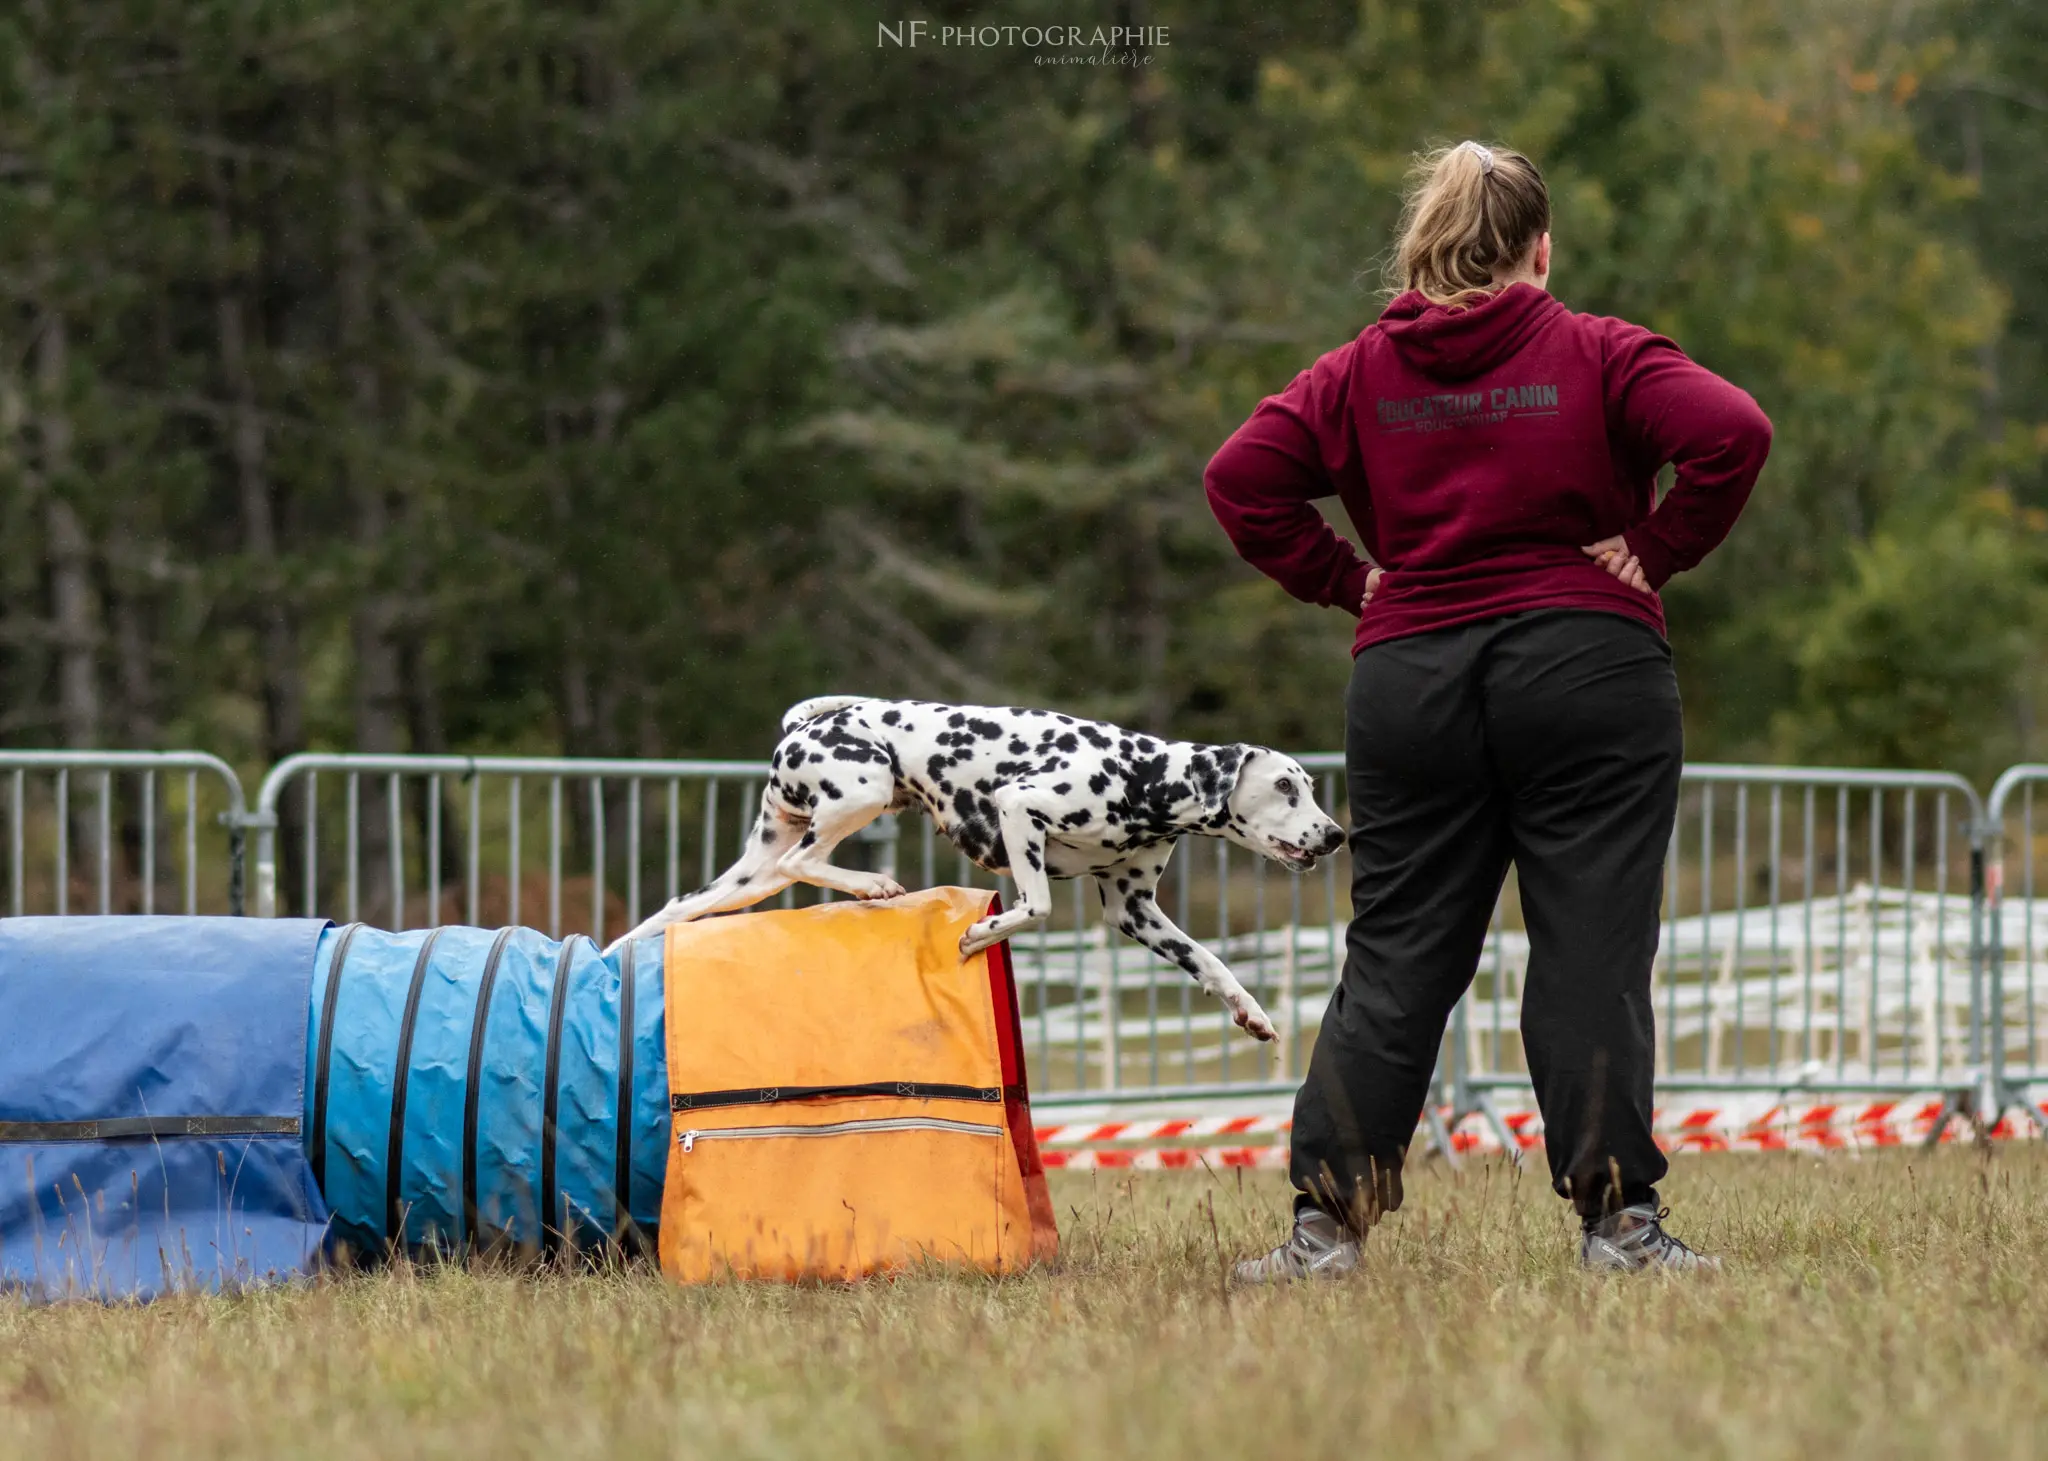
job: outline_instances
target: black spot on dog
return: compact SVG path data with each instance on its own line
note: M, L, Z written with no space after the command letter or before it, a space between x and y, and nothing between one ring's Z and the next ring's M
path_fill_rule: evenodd
M1080 728L1080 735L1098 749L1107 749L1113 745L1112 738L1092 724L1084 724Z
M799 848L806 848L815 845L817 839L814 831L807 830L799 840Z
M773 826L762 828L759 835L760 842L765 846L772 846L777 840L778 833Z
M1022 755L1028 753L1029 747L1028 743L1021 738L1013 736L1008 745L1008 751L1013 755Z
M1069 794L1071 790L1071 783L1063 781L1054 785L1051 789L1053 794L1057 796L1065 796Z
M977 719L968 721L967 728L979 738L985 740L1001 739L1003 732L1003 727L999 722Z
M1078 751L1079 743L1077 738L1073 733L1068 733L1057 738L1054 744L1059 751L1070 754Z
M828 779L820 778L817 783L818 788L828 799L838 800L843 798L843 794L835 784Z
M944 773L949 763L947 758L941 754L935 753L928 758L926 765L926 776L933 781L943 783L945 779Z
M882 714L880 718L881 722L886 725L895 726L901 718L899 710L892 708Z
M968 718L964 712L956 711L948 717L946 724L951 728L958 729L967 723Z
M1111 778L1105 773L1099 771L1089 778L1088 785L1092 793L1099 796L1107 792L1111 784Z
M794 745L789 748L787 764L792 769L799 768L805 763L806 755L804 748L800 745Z

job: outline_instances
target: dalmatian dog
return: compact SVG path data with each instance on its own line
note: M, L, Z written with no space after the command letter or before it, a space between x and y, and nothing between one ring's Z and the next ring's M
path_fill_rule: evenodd
M802 701L786 712L757 821L741 859L699 891L680 897L611 945L611 950L677 923L750 906L799 881L869 901L901 896L905 889L886 875L836 868L829 859L836 846L882 813L921 808L976 865L1014 878L1022 905L979 921L959 941L963 959L1051 916L1050 879L1094 875L1107 913L1121 932L1187 972L1204 992L1223 1001L1238 1025L1262 1041L1277 1038L1269 1017L1222 961L1172 923L1157 903L1156 888L1181 834L1218 835L1300 872L1341 846L1344 832L1316 803L1312 780L1297 762L1266 747L1175 742L1049 711L828 696Z

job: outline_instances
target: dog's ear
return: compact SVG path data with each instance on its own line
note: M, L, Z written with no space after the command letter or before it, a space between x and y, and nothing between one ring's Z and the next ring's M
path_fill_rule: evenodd
M1192 778L1203 807L1205 826L1220 827L1228 820L1228 803L1246 767L1262 749L1242 742L1228 745L1206 746L1196 753L1192 769Z

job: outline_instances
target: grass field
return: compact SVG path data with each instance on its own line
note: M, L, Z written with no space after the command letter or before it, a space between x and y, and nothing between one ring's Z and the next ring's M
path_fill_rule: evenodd
M672 1288L644 1269L599 1276L409 1269L233 1300L177 1300L138 1310L0 1308L0 1455L12 1457L642 1457L1150 1456L1585 1457L2031 1456L2048 1450L2048 1153L2019 1146L1849 1158L1730 1156L1682 1159L1667 1188L1678 1232L1727 1255L1732 1270L1711 1280L1591 1279L1575 1271L1564 1204L1501 1165L1412 1170L1407 1208L1372 1237L1368 1272L1338 1286L1227 1296L1220 1260L1278 1238L1284 1202L1278 1175L1173 1174L1056 1181L1066 1251L1059 1268L1001 1282L936 1272L846 1288Z

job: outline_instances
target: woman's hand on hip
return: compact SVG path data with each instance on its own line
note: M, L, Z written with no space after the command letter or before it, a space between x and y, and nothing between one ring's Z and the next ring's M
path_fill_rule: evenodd
M1372 567L1369 572L1363 596L1359 606L1359 611L1362 615L1365 609L1369 605L1378 589L1384 576L1384 570L1378 567Z
M1613 576L1628 586L1646 594L1653 594L1638 558L1632 553L1622 535L1615 535L1583 547L1582 551Z

